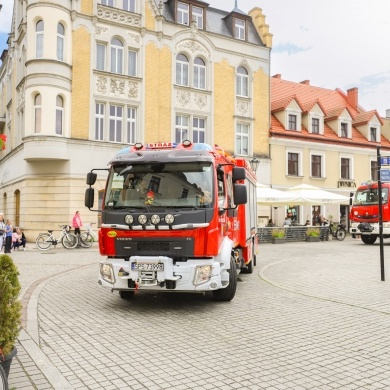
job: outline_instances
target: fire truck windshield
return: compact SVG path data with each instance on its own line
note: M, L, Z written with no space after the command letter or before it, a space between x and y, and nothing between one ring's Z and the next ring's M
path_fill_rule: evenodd
M105 202L105 207L121 208L136 207L182 207L212 207L214 198L213 193L213 170L210 162L163 163L155 162L156 163L133 164L119 164L112 167L109 174Z
M358 190L356 191L353 203L355 206L358 205L377 205L379 201L378 194L378 189L376 188L366 188L368 189L364 189ZM382 188L382 203L385 204L388 202L388 188Z

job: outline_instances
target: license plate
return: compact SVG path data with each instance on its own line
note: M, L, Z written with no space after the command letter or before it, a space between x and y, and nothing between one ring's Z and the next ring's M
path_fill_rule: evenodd
M145 271L163 271L164 269L164 264L162 263L131 263L131 268L132 270Z

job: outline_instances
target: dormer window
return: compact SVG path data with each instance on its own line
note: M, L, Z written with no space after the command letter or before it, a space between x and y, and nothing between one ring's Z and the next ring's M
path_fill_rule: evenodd
M320 132L320 123L319 118L312 118L312 127L311 132L314 134L319 134Z
M234 22L234 27L235 38L242 40L245 40L245 21L240 19L235 19Z
M341 128L340 137L344 138L348 138L348 123L342 122L341 124Z
M377 129L374 127L370 127L370 141L375 142L377 142Z
M198 28L199 29L203 29L203 9L199 7L192 7L192 20L195 21Z
M288 130L297 130L297 115L293 114L289 114L288 117Z
M177 9L177 23L187 25L189 25L189 5L184 3L180 3L179 1Z

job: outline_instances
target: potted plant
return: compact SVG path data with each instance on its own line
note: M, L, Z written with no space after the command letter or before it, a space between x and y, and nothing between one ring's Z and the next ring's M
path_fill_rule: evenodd
M316 242L320 241L320 228L316 227L311 227L307 229L306 234L306 241L311 242Z
M7 376L8 377L11 364L13 358L17 353L15 345L16 340L19 333L21 313L22 305L18 298L21 289L18 277L19 273L11 257L5 254L0 255L0 341L0 361Z
M286 233L285 229L278 228L276 229L272 229L271 235L272 237L272 243L274 244L281 243L285 243L286 241Z

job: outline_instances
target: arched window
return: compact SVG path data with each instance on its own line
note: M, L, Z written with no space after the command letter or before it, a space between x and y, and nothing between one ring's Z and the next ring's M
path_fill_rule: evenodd
M194 81L193 79L194 88L203 89L205 89L206 85L206 68L205 63L201 58L197 57L194 61Z
M118 39L114 37L111 41L111 71L112 73L123 74L123 46L122 42Z
M36 23L36 58L42 58L43 56L44 35L44 24L43 20L41 20Z
M240 66L237 70L236 83L236 92L237 96L241 96L248 97L249 95L248 89L249 80L248 73L246 69L244 67Z
M40 133L41 131L41 106L42 102L41 95L39 94L37 94L34 99L34 132L36 133Z
M178 54L176 58L176 83L179 85L188 86L189 84L189 62L188 58L184 55L182 54Z
M64 111L63 105L64 107L63 99L62 97L58 95L56 98L56 123L55 130L57 135L62 135L63 133L63 109Z
M65 34L65 30L64 26L60 23L58 23L57 26L57 58L59 61L63 61L64 59L64 54Z

